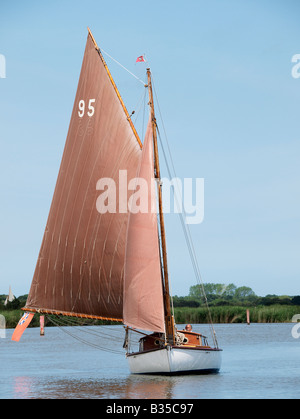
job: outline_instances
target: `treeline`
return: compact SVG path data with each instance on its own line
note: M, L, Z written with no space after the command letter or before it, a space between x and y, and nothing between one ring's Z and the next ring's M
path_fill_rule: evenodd
M206 300L210 307L219 306L232 306L251 307L260 306L283 305L296 305L300 306L300 295L293 296L269 294L264 297L258 296L255 293L251 288L246 286L238 287L233 284L222 284L206 283L202 285L197 285L190 287L189 294L188 296L173 296L173 303L174 307L184 307L197 308L206 306ZM15 298L12 302L8 302L5 307L4 303L6 299L6 295L2 294L0 297L0 311L21 309L25 305L27 298L27 294Z
M0 311L8 311L22 309L20 308L24 307L27 299L28 294L20 296L18 298L14 297L16 298L11 302L7 302L6 306L5 303L7 295L2 294L1 296L0 294Z
M250 321L253 323L276 323L291 322L294 315L300 313L300 295L294 296L280 295L266 295L265 297L257 296L251 288L244 286L238 287L233 284L226 285L221 284L205 283L207 284L192 286L190 289L189 295L184 297L176 296L173 297L173 302L177 324L184 323L209 323L210 317L214 323L247 323L247 309L250 309ZM209 312L205 306L209 305Z
M175 316L177 324L186 323L209 323L209 314L214 323L246 323L246 310L250 309L251 322L256 323L290 322L295 314L300 313L300 295L296 296L278 295L257 296L251 288L244 286L238 287L233 284L217 284L207 283L202 286L198 285L190 287L189 296L174 296L173 301ZM25 306L27 295L20 296L13 301L9 302L5 306L6 295L0 295L0 314L4 315L6 319L6 327L10 328L15 327L20 318L23 313L20 309ZM30 326L35 327L39 325L39 315L37 314L34 318ZM93 324L107 324L107 322L94 320ZM74 317L69 321L75 325ZM208 313L206 302L210 308ZM47 326L54 325L48 322ZM85 321L78 319L78 322Z
M202 285L197 285L190 287L189 295L184 297L178 296L173 296L173 301L174 307L183 307L198 308L206 306L206 300L210 307L227 306L254 307L258 306L287 305L295 305L300 306L300 295L296 296L290 296L284 295L280 296L276 295L266 295L265 297L257 296L253 290L246 286L238 287L233 284L226 285L222 284L206 283Z

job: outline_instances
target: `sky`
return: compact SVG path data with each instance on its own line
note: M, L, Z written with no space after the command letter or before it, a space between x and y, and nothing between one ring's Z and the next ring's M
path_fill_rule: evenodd
M0 54L5 57L5 78L0 78L0 163L1 207L0 230L0 294L8 293L9 285L16 296L28 293L42 240L71 115L89 26L100 47L140 78L145 78L145 65L135 63L137 57L145 54L152 71L158 100L177 175L181 178L204 178L204 218L201 224L189 225L203 281L251 287L256 294L300 295L300 289L300 141L300 78L294 77L292 57L300 52L300 4L295 0L227 0L188 0L184 2L176 0L89 1L65 0L40 1L2 0L0 15ZM166 215L168 257L172 294L187 295L196 281L177 215ZM143 85L105 56L129 112L134 109L144 89Z

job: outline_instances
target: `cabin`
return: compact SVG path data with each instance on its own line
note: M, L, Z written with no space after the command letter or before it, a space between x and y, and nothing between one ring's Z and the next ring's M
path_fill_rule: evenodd
M182 347L200 349L205 349L210 348L207 341L207 337L200 334L184 330L182 331L176 331L176 341L174 347ZM152 350L162 348L165 346L164 334L160 333L154 333L144 337L140 339L139 343L140 345L139 350L142 351Z

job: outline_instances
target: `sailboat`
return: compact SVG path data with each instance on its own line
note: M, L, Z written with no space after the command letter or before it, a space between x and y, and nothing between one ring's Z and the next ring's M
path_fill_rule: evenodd
M147 87L149 95L149 120L143 145L101 52L89 28L79 81L64 151L45 231L26 305L23 310L27 312L122 322L125 328L125 339L124 346L131 374L169 374L218 372L221 365L221 348L208 346L206 337L188 330L178 330L171 309L166 240L157 138L157 130L152 87L151 70L147 68ZM136 333L140 336L138 349L132 352L129 340L130 333ZM142 200L148 203L148 211L132 210ZM156 199L153 199L153 187L142 188L141 178L148 185L157 184ZM128 198L129 190L133 194Z

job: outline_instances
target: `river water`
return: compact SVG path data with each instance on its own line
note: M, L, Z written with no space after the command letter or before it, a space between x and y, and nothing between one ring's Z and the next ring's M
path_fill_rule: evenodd
M80 342L83 338L82 328L73 327L63 328L53 327L45 329L45 336L41 337L38 328L27 329L19 343L10 341L13 330L6 330L6 337L0 339L1 364L0 369L0 399L59 398L137 399L257 399L261 398L272 399L300 399L300 340L292 336L292 330L295 324L236 324L228 325L215 325L220 347L224 350L222 366L220 374L199 376L139 376L130 374L124 354L100 351L97 345L105 343L98 333L104 331L104 336L113 333L114 339L111 350L122 350L123 329L119 326L89 326L87 330L94 332L89 337L89 345ZM209 335L208 327L204 325L194 325L192 330ZM68 333L76 334L76 339Z

